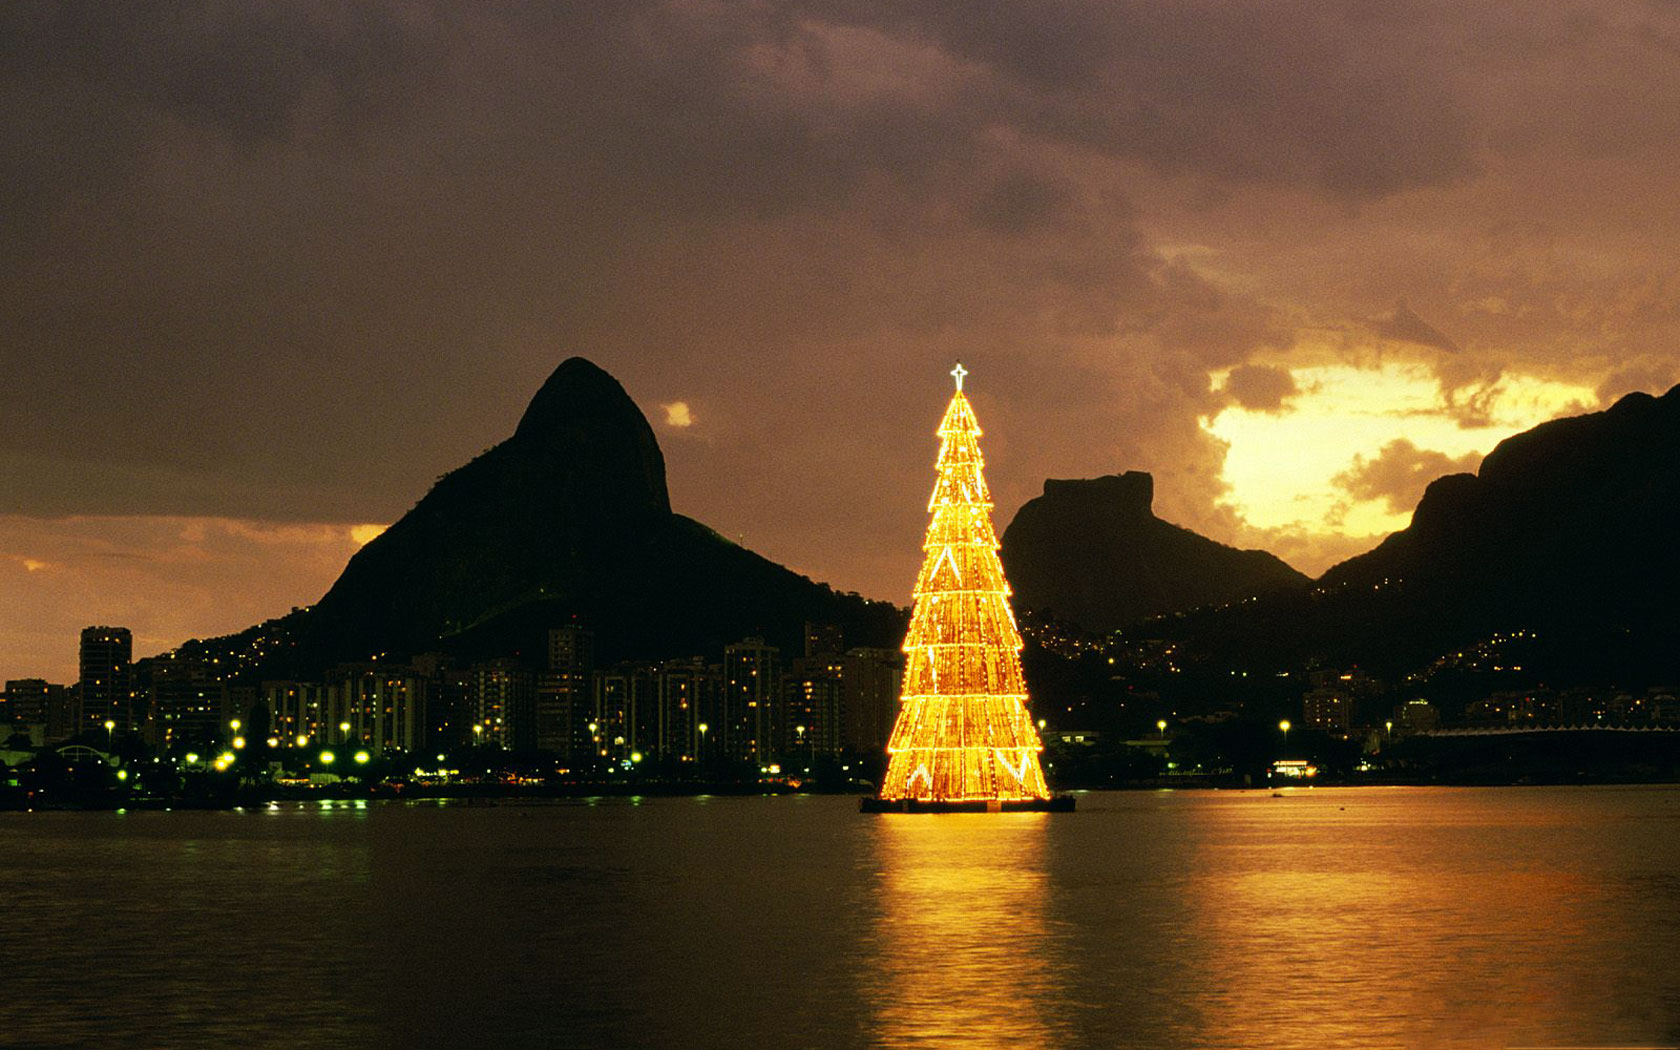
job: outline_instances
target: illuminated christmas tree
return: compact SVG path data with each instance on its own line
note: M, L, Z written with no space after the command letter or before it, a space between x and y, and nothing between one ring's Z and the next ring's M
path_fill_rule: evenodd
M1051 798L1037 756L1043 747L1028 714L1020 654L1023 643L1008 602L1009 590L998 554L978 439L981 432L972 408L961 389L965 371L960 364L953 372L957 388L938 430L941 441L923 566L916 584L914 609L903 648L907 656L900 711L888 745L890 760L879 798L886 801L1023 803Z

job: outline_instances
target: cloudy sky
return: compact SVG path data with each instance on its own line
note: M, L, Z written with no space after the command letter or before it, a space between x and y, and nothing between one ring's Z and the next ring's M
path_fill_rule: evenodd
M1311 574L1400 528L1429 479L1467 468L1510 432L1680 379L1680 5L1668 0L1497 4L906 0L902 2L432 3L42 3L16 0L0 8L0 674L73 680L76 629L95 621L130 625L144 654L315 601L358 545L409 507L437 477L510 433L528 399L559 360L582 353L620 378L661 435L676 508L803 572L870 595L906 601L917 563L938 420L959 357L982 422L1000 529L1046 478L1152 471L1160 515L1228 543L1269 548Z

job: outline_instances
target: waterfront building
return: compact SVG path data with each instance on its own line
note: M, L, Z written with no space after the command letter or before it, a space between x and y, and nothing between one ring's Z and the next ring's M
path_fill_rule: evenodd
M260 694L269 711L271 734L288 745L296 745L299 738L318 743L330 743L337 739L336 725L329 723L325 685L320 683L282 680L269 680L261 683Z
M187 746L207 746L219 740L226 721L233 716L228 687L203 660L176 650L148 659L143 677L140 706L151 713L153 741L162 747Z
M551 629L548 634L547 669L537 680L534 719L535 745L540 750L554 752L562 761L570 762L590 756L587 723L593 701L594 633L577 625Z
M722 730L716 743L724 757L740 761L749 761L765 767L775 762L777 714L781 695L779 660L780 648L766 644L762 638L754 637L726 646L724 657L724 686Z
M1309 690L1303 697L1302 723L1304 727L1321 730L1332 735L1345 737L1350 730L1352 718L1352 698L1348 690L1330 686L1324 686Z
M804 626L804 647L803 656L808 659L830 656L839 656L844 652L843 631L839 625L818 623L807 621Z
M658 700L663 726L658 752L662 757L683 762L698 762L703 760L715 726L720 724L723 679L721 667L694 656L688 659L668 660L660 665L658 679Z
M34 748L65 739L79 730L80 726L74 691L61 684L53 684L37 678L6 681L5 686L4 718L0 718L0 728L10 727L28 735Z
M796 660L787 681L781 725L781 755L788 761L803 767L811 765L817 754L836 755L843 749L844 702L845 696L844 658L837 654L827 653Z
M445 752L469 745L473 742L470 677L467 671L456 666L452 657L442 652L416 654L411 662L416 674L427 681L426 726L426 750L430 753Z
M1394 723L1408 733L1416 733L1427 732L1439 728L1441 721L1440 710L1428 700L1419 698L1411 700L1397 707L1394 713Z
M847 651L842 661L843 698L840 725L842 749L878 753L885 749L898 709L905 654L897 649L858 647Z
M473 665L468 669L467 680L469 728L474 744L519 751L532 749L535 743L535 674L516 659L504 657Z
M136 720L134 697L131 687L132 635L127 627L91 626L81 630L79 657L80 682L79 687L81 729L105 731L107 722L113 722L117 732L134 732L143 727Z
M427 744L427 706L429 682L411 666L377 662L337 665L326 676L323 699L325 719L317 734L311 734L317 743L335 745L356 742L371 749L417 752Z
M622 663L612 668L599 671L593 679L593 700L588 728L596 759L609 762L624 762L640 755L644 761L654 754L659 742L661 726L657 668L642 664Z

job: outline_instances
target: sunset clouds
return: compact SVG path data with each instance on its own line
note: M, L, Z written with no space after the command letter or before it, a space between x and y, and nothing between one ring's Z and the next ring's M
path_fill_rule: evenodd
M1408 495L1435 469L1461 469L1507 432L1679 380L1680 12L1664 4L1358 4L854 2L751 4L8 4L0 14L0 319L0 550L51 563L34 541L63 527L147 555L181 549L161 520L194 518L339 529L342 541L247 546L249 571L223 585L284 609L319 596L356 523L393 521L440 475L510 433L526 401L560 359L579 352L613 372L661 428L675 507L803 572L880 597L907 597L950 363L961 357L986 436L1000 525L1049 477L1151 470L1162 515L1229 542L1266 543L1310 572L1403 524ZM185 561L146 584L203 613L134 627L149 638L234 629L252 621L243 599L196 607L190 595L210 585ZM13 560L0 601L62 611L67 622L118 617ZM48 672L6 655L0 676Z

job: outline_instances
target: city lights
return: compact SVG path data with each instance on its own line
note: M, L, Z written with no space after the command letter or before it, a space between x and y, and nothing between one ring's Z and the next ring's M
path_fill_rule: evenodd
M1025 707L1026 691L1019 655L1023 642L1008 603L1009 589L1000 563L978 441L981 430L961 387L967 371L959 364L953 372L958 386L938 429L941 441L924 550L924 563L915 587L915 606L903 648L907 658L900 712L888 745L890 760L880 795L883 800L954 801L1013 801L1050 798L1037 755L1042 747Z

